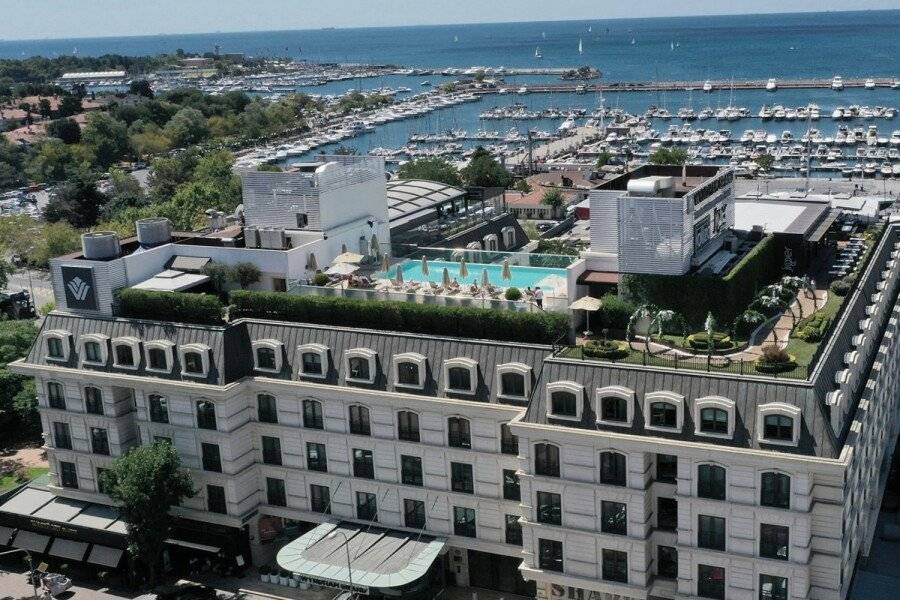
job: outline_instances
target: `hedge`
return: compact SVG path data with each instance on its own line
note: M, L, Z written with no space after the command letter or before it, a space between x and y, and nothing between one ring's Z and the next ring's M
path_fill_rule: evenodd
M547 344L552 343L568 330L568 315L563 313L539 312L531 313L467 307L450 307L395 301L365 300L309 295L294 295L282 293L236 290L231 293L232 318L245 317L406 332L422 334Z
M783 244L772 236L768 236L762 240L724 277L693 275L676 276L641 274L628 274L621 277L620 288L627 297L639 304L651 304L680 313L690 325L697 327L702 326L710 311L719 323L730 323L749 306L759 289L781 278L783 267Z
M164 292L127 288L119 291L116 296L116 312L119 316L169 322L179 322L201 324L222 324L223 305L217 297L212 295L177 292Z

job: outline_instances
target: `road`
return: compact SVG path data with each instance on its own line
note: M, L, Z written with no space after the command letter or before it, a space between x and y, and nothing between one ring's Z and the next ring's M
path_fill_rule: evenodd
M48 272L35 270L21 269L10 275L8 279L7 290L12 291L29 290L33 289L33 299L36 309L40 309L42 305L54 301L54 296Z

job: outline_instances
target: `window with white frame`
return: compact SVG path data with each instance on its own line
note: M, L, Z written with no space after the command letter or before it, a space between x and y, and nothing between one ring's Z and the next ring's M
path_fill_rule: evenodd
M608 386L596 389L596 406L597 422L601 424L626 427L631 426L633 418L635 391L621 386Z
M518 401L526 401L529 397L531 393L531 367L522 363L505 363L507 364L498 365L496 370L498 389L497 394L497 398Z
M501 229L502 236L505 250L508 250L516 246L516 231L514 227L510 226L506 226Z
M106 365L108 358L108 348L109 340L108 336L97 334L86 334L80 336L78 341L81 363L87 365Z
M559 381L546 384L547 416L558 419L575 420L581 420L584 392L584 387L577 383L570 381Z
M644 402L645 428L650 430L669 431L680 431L683 425L684 411L684 397L677 393L665 391L645 393Z
M695 426L695 434L700 436L726 438L733 438L735 423L735 404L732 400L722 397L705 397L695 400L693 415Z
M116 368L129 369L137 369L140 361L140 340L133 337L122 337L112 339L113 359L113 364Z
M146 370L151 372L170 373L174 362L173 353L174 344L167 340L155 340L144 343L144 347Z
M484 246L485 250L492 251L497 251L499 243L498 236L495 234L489 234L483 237Z
M328 351L328 347L321 344L308 344L297 347L297 354L299 358L299 363L298 376L305 377L325 378L329 370Z
M283 346L280 341L271 339L252 341L252 346L254 362L254 370L266 373L278 373L282 370L283 352Z
M54 330L44 333L44 341L45 355L48 360L55 361L68 361L71 348L71 339L72 335L70 332L62 330Z
M427 358L421 354L415 353L404 353L393 356L394 385L398 387L418 389L424 388L427 363Z
M345 365L346 380L350 382L367 383L374 383L376 375L376 361L377 353L373 350L366 348L355 348L345 352Z
M461 357L444 361L443 369L444 371L445 392L468 394L474 394L477 388L478 376L478 363L470 358Z
M762 405L757 408L757 419L756 424L757 438L760 443L792 446L796 446L799 440L801 412L801 408L785 403L771 403Z
M210 351L210 347L204 344L191 344L183 345L178 348L183 375L197 377L205 377L209 374Z

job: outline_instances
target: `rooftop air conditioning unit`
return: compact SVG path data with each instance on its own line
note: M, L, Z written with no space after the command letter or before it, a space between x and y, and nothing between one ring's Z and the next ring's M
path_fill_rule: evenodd
M258 233L258 229L255 227L245 227L244 230L245 247L250 248L260 248L260 242Z
M286 242L286 235L283 229L269 227L259 229L260 241L260 247L267 249L284 249Z

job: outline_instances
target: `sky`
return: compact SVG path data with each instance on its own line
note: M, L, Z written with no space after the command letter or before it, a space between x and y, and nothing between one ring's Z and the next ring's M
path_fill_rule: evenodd
M0 0L5 18L0 21L0 39L8 40L168 34L303 29L327 27L351 27L593 19L612 18L847 10L900 9L900 0L719 0L493 0L282 0Z

